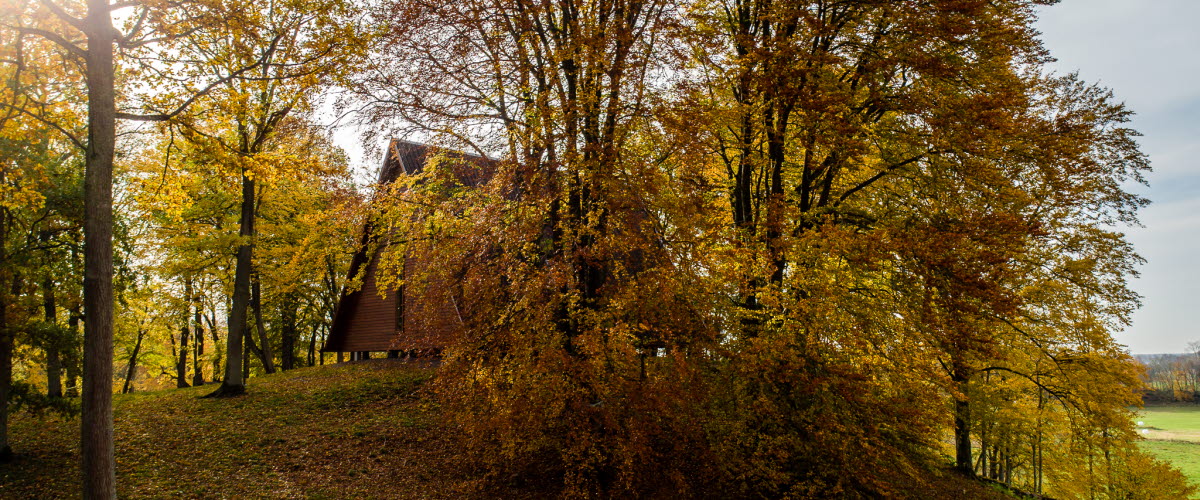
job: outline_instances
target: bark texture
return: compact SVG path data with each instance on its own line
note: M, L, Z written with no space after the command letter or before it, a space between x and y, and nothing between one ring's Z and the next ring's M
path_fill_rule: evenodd
M88 140L85 164L84 195L85 216L84 223L84 308L86 317L84 332L83 385L81 407L81 458L83 497L89 499L111 499L116 497L112 410L111 406L113 371L113 257L112 176L116 137L116 125L114 46L116 31L112 25L109 2L105 0L88 0L88 12L83 25L88 44L86 59L88 95Z
M242 239L237 251L234 290L227 331L225 374L221 386L208 397L234 396L245 393L243 370L243 341L247 325L247 315L250 299L251 271L255 217L255 182L246 172L242 174L242 197L239 234Z
M61 376L62 368L58 346L59 338L47 339L45 352L47 361L47 397L62 397L62 385ZM47 324L54 325L57 319L57 311L56 298L54 292L54 281L47 277L43 282L43 297L44 319Z
M13 456L8 439L8 402L11 389L12 373L12 352L13 344L11 332L8 327L7 311L10 300L4 282L0 279L0 461L8 461ZM8 210L0 207L0 273L7 268L7 255L5 243L8 235ZM5 274L0 274L0 278L6 278ZM0 180L4 172L0 171Z

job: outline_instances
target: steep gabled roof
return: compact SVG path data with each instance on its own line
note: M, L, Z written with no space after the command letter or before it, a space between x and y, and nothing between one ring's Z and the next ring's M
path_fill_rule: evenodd
M335 311L330 333L321 352L374 351L435 347L441 347L440 341L446 337L442 332L428 331L438 316L444 316L443 304L426 304L407 290L387 290L381 297L376 278L379 256L384 245L371 245L372 238L377 238L369 221L364 229L359 249L352 259L349 272L351 278L362 272L362 288L347 294L344 290ZM449 164L456 178L465 186L479 186L489 181L495 173L496 162L488 158L459 152L447 151L408 141L393 139L389 143L379 175L379 185L384 186L396 181L400 175L413 175L423 170L430 155L439 153L466 160ZM404 336L405 312L430 316L419 322L412 322L415 327ZM404 269L418 267L423 259L419 256L408 255Z
M467 161L456 162L450 166L458 180L467 186L477 186L488 182L495 173L496 162L489 158L456 151L450 151L423 144L397 139L391 139L380 173L379 184L384 185L392 183L402 174L412 175L423 171L427 160L433 154L444 154L452 158L459 158Z

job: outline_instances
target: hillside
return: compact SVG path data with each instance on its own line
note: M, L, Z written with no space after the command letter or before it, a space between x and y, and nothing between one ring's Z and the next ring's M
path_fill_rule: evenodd
M384 359L300 369L250 380L247 396L217 400L197 398L212 390L212 386L120 395L114 398L118 491L120 498L383 498L538 497L553 496L553 491L501 490L491 484L485 492L477 489L480 482L461 466L426 383L435 371L428 366ZM13 464L0 465L0 498L69 498L78 497L78 419L41 419L18 412L11 420L12 443L19 456ZM929 479L946 498L1007 498L989 487L945 472ZM929 489L910 492L916 497L930 498Z

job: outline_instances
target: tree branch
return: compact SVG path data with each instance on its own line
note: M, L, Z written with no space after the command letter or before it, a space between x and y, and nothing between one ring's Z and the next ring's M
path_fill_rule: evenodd
M86 32L84 22L82 19L72 16L68 13L60 6L56 4L51 0L39 0L39 2L48 8L56 17L70 25L81 32Z
M22 27L10 27L10 28L24 34L36 35L54 43L65 50L73 56L82 59L86 59L87 53L85 50L74 44L61 35L49 31L36 28Z
M855 193L867 187L895 170L907 165L921 160L931 155L937 154L937 151L928 151L887 167L861 183L843 193L835 203L835 206L843 202Z
M277 35L271 42L270 46L256 62L250 65L239 69L211 83L205 88L194 94L174 110L168 113L150 114L137 114L121 112L116 113L116 118L135 121L156 122L168 121L184 111L200 98L206 95L216 88L238 78L245 73L263 65L275 51L282 35Z
M0 102L0 105L13 110L30 117L54 129L62 134L76 146L82 150L86 150L86 145L74 135L56 123L46 119L39 115L23 108L6 103Z

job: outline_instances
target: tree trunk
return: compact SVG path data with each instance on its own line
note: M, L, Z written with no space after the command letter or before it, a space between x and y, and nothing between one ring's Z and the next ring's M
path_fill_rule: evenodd
M81 405L81 454L83 498L115 499L115 465L112 432L113 297L112 292L113 261L112 176L116 137L115 72L113 48L116 31L112 24L110 0L89 0L83 30L88 42L86 57L88 97L88 142L85 162L84 197L85 264L84 269L84 308L86 319L84 330L83 389Z
M62 397L61 364L59 353L58 344L62 339L57 338L46 339L45 353L47 360L47 397ZM47 277L43 282L43 301L45 322L50 325L55 325L57 316L56 299L54 292L54 281Z
M121 393L126 394L132 392L133 389L132 382L136 374L137 360L145 333L145 330L139 325L138 333L135 345L130 357L123 387Z
M270 347L269 338L264 324L261 305L261 285L256 271L253 274L251 303L255 318L255 330L258 332L261 343L258 348L254 349L255 354L259 357L266 373L269 374L275 373L275 368L273 354Z
M73 344L71 348L72 354L70 359L77 362L68 362L65 368L67 380L65 391L67 397L80 397L79 371L78 360L78 351ZM69 310L68 327L76 337L78 337L80 320L84 318L77 307Z
M242 197L239 235L241 239L237 253L236 261L234 290L227 331L225 376L220 387L208 396L213 397L240 395L245 392L243 372L243 340L247 325L247 311L250 299L250 269L253 253L255 194L254 180L250 177L249 172L242 171Z
M297 332L296 298L294 293L289 293L284 296L280 316L281 348L281 361L283 370L290 370L295 368L295 353L298 333Z
M188 343L191 332L190 323L191 287L190 279L185 279L185 293L184 301L185 307L182 325L180 331L180 341L177 361L176 362L176 380L177 388L189 387L186 377L187 365L187 361L189 353L189 345Z
M7 311L10 300L2 280L9 272L6 248L8 233L8 209L0 207L0 462L8 462L12 457L12 453L8 438L8 404L12 378L12 357L13 345L12 332L8 329ZM3 171L0 169L0 181L3 181Z
M1034 493L1038 494L1042 494L1043 464L1043 456L1042 452L1043 446L1043 421L1042 412L1044 408L1045 399L1043 390L1039 387L1038 390L1038 412L1035 437L1033 444L1033 451L1031 457L1033 463Z
M315 358L316 354L316 349L315 349L318 332L318 325L314 322L312 325L310 340L308 348L307 361L307 366L315 366L316 362Z
M218 329L215 324L215 313L203 316L207 322L208 326L214 346L214 357L212 362L213 366L213 382L221 381L222 372L221 369L223 361L223 353L220 346Z
M193 355L193 375L192 386L199 386L205 383L201 361L201 359L204 354L204 328L202 320L201 308L203 307L202 301L192 288L192 283L190 277L185 283L187 293L192 304L193 312L193 321L195 332L195 351Z
M966 397L967 383L969 379L966 375L964 370L956 368L951 378L961 393L961 399L956 398L954 402L954 434L956 457L956 468L961 472L968 475L973 475L971 443L970 436L970 410L969 401ZM995 461L995 455L993 455L993 464Z
M186 379L187 361L189 351L188 343L188 339L190 335L190 329L188 325L189 319L185 314L183 326L180 329L180 343L178 352L178 356L176 364L176 380L177 388L190 387Z

